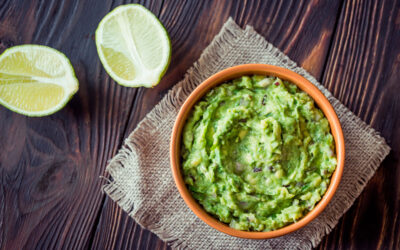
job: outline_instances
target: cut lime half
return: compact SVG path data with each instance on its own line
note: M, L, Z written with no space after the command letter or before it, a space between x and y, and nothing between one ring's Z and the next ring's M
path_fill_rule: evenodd
M78 81L75 76L71 63L63 53L49 47L40 45L21 45L7 49L0 57L0 103L9 109L18 113L29 116L43 116L52 114L64 107L71 98L78 90Z
M133 87L151 87L158 84L168 67L170 61L171 49L170 41L167 32L161 23L154 14L144 7L138 4L129 4L117 7L102 19L96 31L96 43L98 54L103 65L108 74L118 83L124 86Z

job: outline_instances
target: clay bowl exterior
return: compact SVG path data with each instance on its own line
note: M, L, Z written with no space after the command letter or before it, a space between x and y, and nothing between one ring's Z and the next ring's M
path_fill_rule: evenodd
M309 223L321 213L331 200L337 189L343 172L345 155L345 148L344 139L341 126L338 118L333 108L325 96L321 93L319 89L306 79L293 71L283 68L275 66L263 64L246 64L232 67L221 71L213 75L198 86L189 96L181 108L174 125L171 137L170 150L170 159L173 176L177 187L182 197L190 209L201 219L210 226L224 233L241 238L256 239L266 239L281 236L290 233L303 227ZM187 118L193 106L212 88L224 82L246 75L251 75L256 74L275 76L288 81L296 85L302 90L310 95L329 121L331 132L334 138L337 158L337 165L336 169L332 175L330 184L326 192L322 198L313 209L301 219L294 223L273 231L263 232L242 231L230 227L226 224L221 222L205 211L202 207L191 195L182 177L180 162L181 133Z

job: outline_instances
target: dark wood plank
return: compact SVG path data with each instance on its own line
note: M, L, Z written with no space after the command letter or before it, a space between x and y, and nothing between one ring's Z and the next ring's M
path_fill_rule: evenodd
M399 186L399 111L400 49L398 45L400 30L400 14L398 1L346 1L341 10L338 26L325 72L324 68L340 3L328 1L290 1L185 2L158 1L141 2L161 18L170 33L173 45L173 59L168 73L160 85L153 89L129 89L118 86L109 79L99 63L92 38L98 22L109 10L124 2L118 1L17 1L0 2L0 50L21 43L37 43L49 45L66 53L74 65L81 85L79 93L65 109L52 116L44 118L26 118L0 107L0 149L0 225L0 247L6 249L37 248L149 248L166 248L165 244L137 225L111 201L99 192L101 184L97 177L103 174L106 161L115 154L122 141L144 116L183 75L218 31L228 16L232 15L240 25L249 24L316 76L338 97L359 116L383 134L393 149L362 195L333 231L322 243L320 248L373 248L400 249Z
M400 1L354 1L346 1L342 9L332 48L322 82L348 107L357 115L377 130L380 131L392 148L391 152L355 203L342 219L330 235L324 239L319 248L324 249L400 249L400 134L400 18Z
M137 90L120 86L113 82L104 71L98 58L93 37L97 25L103 16L116 6L122 4L122 1L80 1L76 0L60 1L51 0L45 1L34 0L30 1L0 1L0 51L13 45L28 43L37 43L51 46L64 52L70 59L76 71L80 84L80 90L67 107L52 116L40 118L30 118L18 115L0 106L0 249L53 249L57 248L76 249L88 247L94 234L94 228L105 195L100 192L101 184L98 177L104 173L106 162L116 153L124 137L127 121ZM158 12L161 6L161 0L142 3L153 11Z
M327 55L340 5L340 1L207 1L203 2L197 1L165 1L159 17L166 27L171 37L173 50L170 68L161 83L153 89L139 89L135 102L131 111L127 130L124 136L128 136L138 123L164 95L172 86L182 78L185 72L198 58L204 49L218 32L228 17L232 16L239 25L252 25L260 33L317 77L320 78ZM102 248L113 249L130 249L134 248L141 249L165 248L166 244L159 240L151 233L133 224L133 220L108 198L106 198L92 247L96 249Z

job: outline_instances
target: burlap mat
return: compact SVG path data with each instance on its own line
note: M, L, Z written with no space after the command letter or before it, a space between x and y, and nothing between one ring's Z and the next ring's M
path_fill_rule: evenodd
M126 140L123 147L108 165L107 170L110 175L110 182L104 186L104 191L139 224L155 233L163 240L169 242L172 247L195 249L307 249L317 246L323 237L331 231L339 219L359 195L382 161L390 150L385 140L338 101L314 78L248 26L243 30L229 18L220 32L202 54L200 58L187 73L182 81L176 84L161 101L144 119ZM169 144L171 131L180 106L192 90L205 79L220 70L236 65L247 63L262 63L276 65L290 69L302 75L318 87L327 97L335 109L342 124L346 146L346 155L345 168L340 186L332 201L320 215L303 229L282 237L266 240L249 240L232 237L216 231L197 218L185 204L179 194L172 177L169 161Z

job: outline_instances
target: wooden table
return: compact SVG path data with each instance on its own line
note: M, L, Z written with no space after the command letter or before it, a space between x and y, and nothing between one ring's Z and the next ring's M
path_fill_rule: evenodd
M177 81L183 78L185 72L200 55L230 15L241 26L250 25L312 74L351 110L383 135L393 149L349 211L344 215L330 235L324 238L319 248L324 249L348 248L363 249L373 248L400 249L400 16L400 1L334 1L330 0L322 1L180 1L160 0L140 2L158 16L169 32L172 44L172 60L168 72L159 85L153 89L120 87L105 72L98 58L94 41L94 32L102 17L124 1L74 0L64 1L48 0L4 1L0 3L0 50L19 44L31 43L48 45L64 52L71 60L80 83L79 92L65 108L52 116L40 118L27 118L0 107L0 245L2 249L52 249L56 248L75 249L159 249L168 248L166 244L146 230L142 229L100 190L103 183L99 176L104 175L107 162L117 152L124 140L140 121Z

